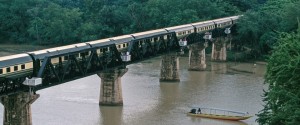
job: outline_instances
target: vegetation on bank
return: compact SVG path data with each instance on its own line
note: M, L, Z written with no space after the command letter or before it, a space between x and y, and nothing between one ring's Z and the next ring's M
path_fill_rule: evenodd
M60 45L68 44L78 42L82 42L115 36L143 31L188 23L197 22L203 20L213 19L222 17L235 15L239 14L258 5L258 3L254 0L245 1L227 0L3 0L0 4L0 43L33 43L43 45L47 45L51 44Z
M299 21L300 17L300 0L268 0L265 4L258 8L246 12L239 22L237 39L238 38L242 45L253 48L254 54L265 55L269 56L267 60L268 63L265 78L265 83L269 85L269 89L264 92L263 101L265 102L264 107L258 114L258 123L262 125L296 125L300 124L300 95L299 91L300 87L299 75L300 71L299 69L300 63L300 25Z
M279 39L275 46L271 56L269 60L268 59L267 72L265 78L265 83L269 84L269 89L265 92L264 96L264 100L265 104L264 108L258 115L258 122L263 125L300 125L300 93L299 91L300 87L299 83L300 83L300 48L300 25L297 33L292 33L288 34L288 33L281 34Z
M242 44L243 46L247 46L253 49L253 53L259 55L269 55L275 44L278 40L281 32L286 32L288 33L296 31L297 27L297 20L300 16L300 0L267 0L265 4L257 8L250 10L243 14L244 16L239 20L237 32L238 32L237 37L238 44Z

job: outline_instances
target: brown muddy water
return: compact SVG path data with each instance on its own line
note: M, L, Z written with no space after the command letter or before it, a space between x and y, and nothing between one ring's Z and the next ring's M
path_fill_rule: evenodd
M255 121L257 113L262 109L262 99L263 89L268 88L263 83L263 76L266 66L257 64L255 67L252 63L224 63L218 62L208 63L207 71L188 71L188 57L180 57L180 82L159 82L160 70L160 63L161 57L157 57L149 60L126 66L129 70L122 78L122 83L123 99L124 105L111 107L98 105L100 89L100 78L96 75L77 80L42 90L36 92L42 96L32 104L32 117L33 125L258 125ZM209 107L248 112L255 116L247 120L241 121L229 121L190 117L185 114L194 106ZM3 123L3 107L1 104L0 109L0 123Z

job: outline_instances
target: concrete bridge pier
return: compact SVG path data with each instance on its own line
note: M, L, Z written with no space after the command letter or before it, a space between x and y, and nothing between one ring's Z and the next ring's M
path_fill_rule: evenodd
M124 68L126 69L117 69L109 70L99 73L98 74L98 75L101 79L101 85L100 92L99 105L106 106L122 106L123 104L122 89L121 82L121 78L128 70L128 68Z
M227 56L226 51L226 43L224 38L218 38L213 42L212 47L211 60L214 61L226 61Z
M171 53L173 54L167 54L163 56L162 55L161 67L160 82L173 82L180 81L179 74L179 59L177 54L175 53Z
M4 110L3 125L32 125L31 106L32 103L39 98L40 95L39 94L35 94L28 92L22 92L11 95L9 95L2 97L1 98L1 102L4 106Z
M189 69L187 70L194 71L202 71L206 69L206 62L205 53L206 43L195 43L197 44L190 45L189 48Z

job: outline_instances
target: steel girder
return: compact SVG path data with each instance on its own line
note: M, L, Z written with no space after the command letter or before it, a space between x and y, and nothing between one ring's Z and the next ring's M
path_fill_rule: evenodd
M170 52L170 51L179 50L179 44L175 33L173 32L171 33L163 34L145 38L140 39L136 39L132 41L131 41L130 45L128 49L128 53L129 51L131 55L131 63L149 58L153 56L157 56L157 55ZM152 43L149 39L154 38L154 40ZM164 35L165 37L167 34L167 39L164 39Z
M88 49L80 51L67 54L58 55L50 57L45 57L45 58L41 67L38 72L37 77L39 77L43 79L43 84L39 86L36 87L37 90L45 88L62 83L80 78L98 73L103 70L104 70L120 66L122 66L123 63L121 59L120 54L117 49L115 44L110 45L97 48ZM59 63L57 64L52 64L51 59L59 57L60 58L65 56L68 56L69 58L67 61L63 62L59 59ZM102 48L109 48L109 51L105 50L102 54L97 53L97 49L101 49ZM84 55L83 54L81 58L74 56L80 53L89 53L88 55Z
M103 46L95 48L90 48L79 51L68 53L64 53L56 55L48 56L43 59L39 60L35 60L33 63L34 67L33 70L33 74L12 79L0 79L0 96L9 94L21 91L28 91L29 87L22 85L23 81L27 78L37 77L42 78L42 84L32 88L34 91L49 87L80 78L95 74L101 72L101 71L119 67L124 67L126 63L121 60L120 52L117 49L115 44L111 44L109 45ZM170 32L172 33L168 33L130 41L129 46L127 50L132 56L132 60L128 64L136 62L166 53L180 49L179 44L175 32ZM103 48L104 52L100 54L96 51ZM88 53L82 55L79 57L77 56L81 53ZM155 38L154 42L151 42L151 38ZM67 57L67 60L63 60L64 57ZM163 38L167 35L167 39ZM105 49L109 47L109 51Z

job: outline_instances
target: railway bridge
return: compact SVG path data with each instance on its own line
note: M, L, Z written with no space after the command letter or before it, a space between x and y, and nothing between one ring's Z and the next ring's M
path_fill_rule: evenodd
M138 62L158 56L162 56L161 67L160 81L180 81L179 72L179 56L187 50L189 51L189 70L194 70L198 71L205 70L206 66L205 48L207 47L210 40L212 44L212 50L211 59L214 61L226 61L226 44L229 40L230 28L233 29L239 16L232 16L213 20L199 22L177 26L148 31L126 35L109 38L64 46L20 54L3 57L0 57L0 102L5 106L4 117L4 125L20 124L21 125L31 125L31 104L40 96L36 91L88 76L96 74L101 78L101 83L99 105L108 105L110 106L123 105L121 78L127 71L126 65Z

